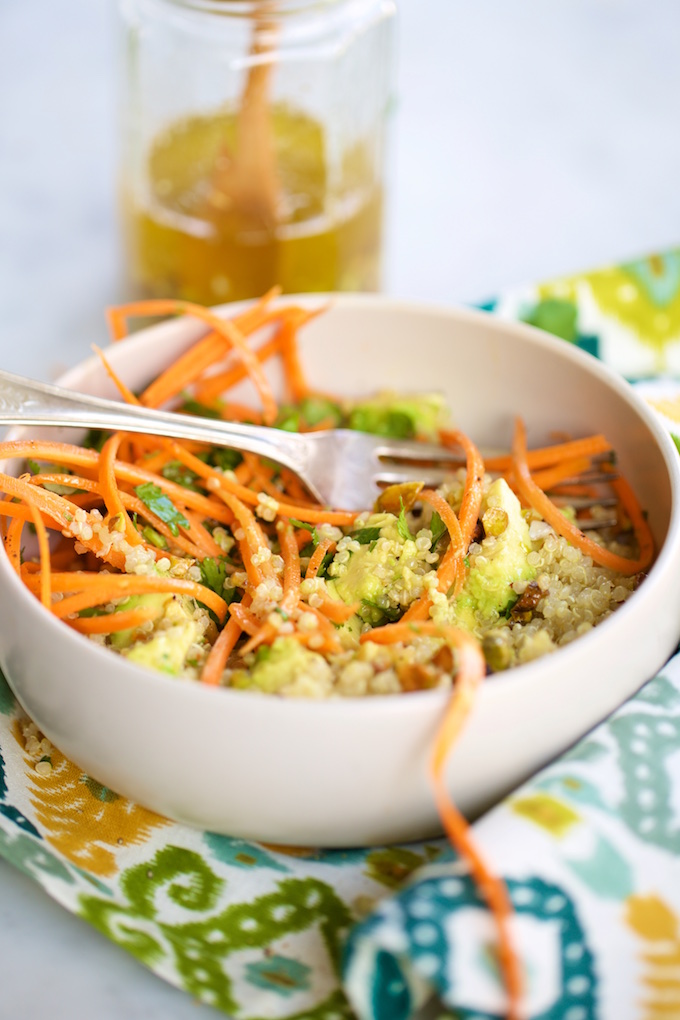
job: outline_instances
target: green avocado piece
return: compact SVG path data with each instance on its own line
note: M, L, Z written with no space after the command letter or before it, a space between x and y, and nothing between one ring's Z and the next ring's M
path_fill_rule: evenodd
M405 540L398 527L398 518L392 513L380 512L372 515L363 528L379 529L379 538L364 545L351 554L344 573L328 582L329 592L349 604L364 601L374 603L383 596L391 580L399 576L400 567L393 543L403 546ZM376 567L381 567L386 573L382 579L376 576Z
M240 670L233 674L231 680L232 686L244 689L255 689L267 693L275 693L288 686L304 674L318 675L322 673L330 675L330 667L321 654L312 651L292 638L280 637L273 642L267 655L257 661L250 671Z
M147 593L149 594L134 595L127 598L116 607L116 612L144 607L156 607L160 610L173 596L166 594ZM134 628L112 633L110 637L111 646L120 651L130 646L135 632Z
M404 396L389 392L383 392L370 399L354 404L349 413L348 427L361 431L398 438L410 438L416 436L435 440L439 429L444 423L446 415L446 407L444 399L440 394L432 393Z
M526 560L531 550L528 525L522 514L520 502L503 479L497 479L490 487L482 506L482 514L488 507L490 502L506 512L509 525L497 539L492 549L484 549L485 564L471 568L463 590L456 601L455 610L459 624L473 631L478 618L493 619L501 615L516 598L511 586L515 581L532 580L537 572Z
M178 676L185 667L187 655L191 646L201 638L202 630L198 623L193 617L191 600L182 597L176 598L171 596L167 601L163 621L165 625L163 629L157 629L148 641L136 643L122 652L129 660L158 671Z

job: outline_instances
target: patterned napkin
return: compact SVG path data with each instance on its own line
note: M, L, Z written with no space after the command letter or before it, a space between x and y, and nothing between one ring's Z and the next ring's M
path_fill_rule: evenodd
M479 1020L503 1015L503 999L492 950L493 930L471 884L444 841L352 851L314 851L266 846L188 829L138 807L88 777L49 744L22 713L0 677L0 853L41 884L47 893L135 955L158 975L240 1020L341 1020L356 1013L372 1020L403 1020L434 995L458 1017ZM515 907L517 941L527 966L530 1016L539 1020L659 1020L680 1016L680 657L604 725L479 822L474 829L489 860L507 879ZM525 319L598 355L630 378L680 375L680 250L623 266L524 289L485 306L503 317ZM661 409L671 423L680 422L679 386L664 381Z

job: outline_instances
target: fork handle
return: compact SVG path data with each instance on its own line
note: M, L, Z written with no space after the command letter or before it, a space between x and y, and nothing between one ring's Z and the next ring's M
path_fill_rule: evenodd
M270 459L298 473L304 470L304 455L293 434L268 427L221 421L146 408L78 393L51 384L41 383L0 370L0 423L10 425L42 425L85 428L96 428L128 432L140 432L172 438L188 439L248 452Z

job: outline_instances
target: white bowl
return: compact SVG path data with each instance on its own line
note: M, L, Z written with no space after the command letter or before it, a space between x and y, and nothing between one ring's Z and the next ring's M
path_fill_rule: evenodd
M440 830L427 777L428 753L448 696L439 691L328 702L292 700L174 680L135 665L78 635L44 610L0 556L1 664L20 703L50 740L94 779L151 809L188 824L241 837L301 845L352 846L429 837ZM592 632L550 656L488 679L450 762L448 777L452 794L465 813L477 814L567 747L634 692L663 664L680 637L680 472L676 450L655 417L625 382L592 357L539 331L471 311L424 308L375 297L335 297L333 308L302 331L301 344L312 381L322 389L350 395L382 388L444 391L457 423L482 446L508 446L515 414L526 417L530 445L546 442L554 430L581 435L602 431L614 445L620 466L647 507L659 554L646 580L627 603ZM202 331L194 322L176 321L154 327L108 350L113 366L135 390L188 346ZM63 377L63 384L107 396L115 395L97 359L92 358Z

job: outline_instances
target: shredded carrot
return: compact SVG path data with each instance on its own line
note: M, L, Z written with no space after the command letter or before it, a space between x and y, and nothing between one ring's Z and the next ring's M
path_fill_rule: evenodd
M196 391L197 400L210 404L227 391L245 379L247 375L247 370L244 364L240 364L210 376L197 384ZM254 352L259 362L263 363L279 352L279 337L275 336L264 344Z
M99 357L107 373L118 389L125 402L132 405L138 405L141 403L135 395L117 374L111 365L101 348L93 343L92 347Z
M573 524L535 483L528 468L526 457L526 432L522 421L519 417L516 422L513 444L513 470L518 489L523 499L531 506L561 535L600 565L626 575L631 575L645 570L651 563L654 553L654 542L648 527L629 486L620 486L619 491L630 503L631 509L630 513L639 547L638 557L632 560L613 553L586 536L577 526Z
M207 487L222 498L225 492L235 496L245 504L256 506L261 502L259 492L247 488L211 467L178 445L173 443L173 448L176 458L208 482ZM350 525L357 516L356 512L333 511L307 506L291 504L286 501L278 500L278 512L281 516L297 518L308 523L326 523L340 527Z
M361 607L361 603L357 602L349 604L342 601L336 598L324 597L317 593L320 601L316 606L332 623L341 624L345 622L355 615Z
M445 765L461 729L473 705L476 693L485 676L486 663L478 642L470 634L452 627L441 627L431 621L418 624L406 624L402 621L375 629L362 635L360 641L387 644L412 641L414 637L423 635L439 637L457 652L458 662L452 698L436 735L430 763L430 772L437 807L446 832L454 848L469 867L472 875L494 918L498 935L500 966L508 996L507 1018L517 1020L523 985L521 966L508 929L508 921L512 914L512 906L505 883L491 872L475 844L469 825L452 803L445 781Z
M327 539L320 541L310 558L305 575L305 580L314 579L317 575L326 554L334 551L337 544L333 541Z
M9 560L12 567L20 578L22 574L21 565L21 543L24 524L26 519L21 517L15 517L10 522L5 540L5 549Z
M527 462L530 469L534 470L555 465L565 460L585 457L591 458L603 454L610 453L612 449L611 445L603 436L598 434L580 440L576 440L528 451ZM487 471L504 473L512 468L512 457L510 454L497 457L490 457L485 459L485 466ZM448 436L448 431L442 434Z
M263 404L263 419L268 424L273 424L277 415L277 405L269 382L262 369L261 364L246 342L243 334L235 322L221 317L203 306L190 302L172 299L156 299L147 301L133 303L120 307L116 312L127 317L136 316L187 315L197 318L211 327L214 332L239 354L259 394ZM186 385L187 379L186 374L181 370L177 370L177 361L165 374L166 386L170 375L174 378L179 377L180 389ZM146 391L141 400L145 403L150 399Z
M61 618L86 608L105 604L114 599L123 599L130 595L152 592L185 595L203 603L214 612L220 621L224 620L227 610L227 603L211 589L199 583L182 578L159 575L110 574L95 572L71 571L52 573L52 590L61 593L75 593L53 604L52 613ZM33 583L32 579L27 579L29 586Z
M262 622L252 611L242 604L236 603L232 603L229 608L231 617L236 620L242 630L251 636L257 635L262 627Z
M139 628L142 624L155 619L159 616L161 611L156 607L147 606L129 610L123 610L92 617L69 619L65 621L73 628L86 635L97 634L108 634L117 633L124 630L133 630Z
M127 514L118 487L114 467L115 459L121 437L121 433L114 433L103 445L99 461L99 485L108 513L110 521L115 518L119 520L123 528L128 542L132 545L139 545L142 540Z
M218 686L227 662L242 633L242 629L237 619L232 614L212 646L202 670L200 679L205 685Z
M592 463L589 458L585 457L565 461L551 467L536 471L532 476L535 483L543 490L551 489L589 470Z
M52 600L50 552L47 531L41 513L33 500L29 498L29 507L33 523L35 527L37 536L40 562L40 595L42 603L47 609L51 608Z
M291 616L298 605L301 579L299 551L292 527L280 521L277 528L284 568L281 600L277 607L284 621ZM242 654L244 655L253 650L263 642L268 643L276 638L278 630L268 621L258 633L243 647Z
M300 360L297 342L297 334L300 327L323 312L326 308L322 307L311 311L301 309L289 309L279 329L279 347L290 398L295 402L299 402L309 395L310 391Z

